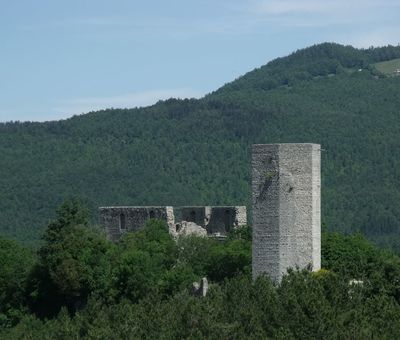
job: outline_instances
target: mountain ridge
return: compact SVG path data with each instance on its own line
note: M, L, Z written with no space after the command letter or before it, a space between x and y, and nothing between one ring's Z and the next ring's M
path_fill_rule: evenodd
M41 123L0 123L0 151L3 156L0 162L3 175L0 179L0 232L29 243L36 243L42 229L53 216L53 210L66 198L78 195L93 211L100 205L122 205L243 204L250 205L250 146L254 143L297 142L320 142L327 151L323 156L323 219L330 229L348 232L360 231L380 243L397 249L399 241L396 237L400 224L400 209L393 204L400 196L395 189L400 182L396 169L400 164L395 151L400 145L397 136L399 132L400 77L387 77L374 68L374 63L400 57L400 46L361 50L335 44L325 43L297 51L287 57L279 58L229 83L200 99L169 99L148 107L131 109L108 109L77 116L61 121Z

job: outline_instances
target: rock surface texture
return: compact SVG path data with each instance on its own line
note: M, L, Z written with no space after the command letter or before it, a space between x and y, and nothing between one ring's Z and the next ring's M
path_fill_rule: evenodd
M170 232L173 236L177 237L182 236L196 235L194 236L207 236L207 230L201 226L200 226L193 222L182 221L182 222L175 224L175 228L170 228Z
M105 228L108 238L114 241L118 241L122 235L126 232L136 231L140 230L149 219L158 219L166 221L168 225L174 224L174 220L173 207L167 206L118 206L116 207L103 207L99 208L100 218L100 224Z
M321 236L320 219L320 144L259 144L252 147L252 195L253 217L253 249L252 266L253 280L264 272L275 282L279 282L288 269L304 268L310 266L312 270L320 270L320 240Z
M136 231L141 229L149 219L158 219L166 222L170 231L174 236L186 234L209 235L225 236L234 228L246 225L247 221L246 206L189 206L183 207L161 206L111 206L111 207L99 207L100 220L100 224L104 227L109 238L114 241L118 241L122 235L126 232Z

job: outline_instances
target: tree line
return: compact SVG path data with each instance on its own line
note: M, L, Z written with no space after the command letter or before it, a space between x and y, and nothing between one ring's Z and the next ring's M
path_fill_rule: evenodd
M59 208L55 219L46 226L42 245L37 251L33 251L12 240L0 238L0 337L4 339L68 339L72 338L95 339L191 338L202 339L230 338L235 339L269 338L278 339L338 339L349 338L360 339L371 338L392 339L400 336L400 258L394 254L375 247L359 234L351 236L324 231L322 242L322 270L313 273L306 270L291 269L279 284L274 284L265 276L253 282L251 278L251 228L245 227L237 230L224 242L202 237L182 237L176 241L171 237L165 224L156 220L150 220L142 231L128 234L117 244L109 242L100 230L91 224L88 211L75 201L67 201ZM191 283L205 276L209 279L210 289L205 299L190 295Z

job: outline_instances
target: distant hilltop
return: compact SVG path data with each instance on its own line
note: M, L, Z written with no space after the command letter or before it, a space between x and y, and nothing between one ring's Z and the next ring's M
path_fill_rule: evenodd
M325 223L329 229L346 232L361 232L379 244L390 247L399 247L400 205L399 177L400 159L397 154L400 147L399 133L400 79L389 74L400 67L395 65L400 57L400 46L358 49L333 43L323 43L299 50L285 57L276 59L242 76L200 99L170 99L141 109L107 109L78 116L62 121L39 123L0 123L0 146L2 175L0 179L0 232L28 243L38 244L41 232L65 197L78 197L91 208L94 217L99 206L121 205L140 206L182 206L190 202L193 206L246 205L250 216L251 177L250 164L252 144L312 142L324 145L322 179L322 209Z

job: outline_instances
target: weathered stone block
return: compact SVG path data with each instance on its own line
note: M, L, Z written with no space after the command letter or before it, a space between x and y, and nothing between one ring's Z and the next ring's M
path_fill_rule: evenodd
M205 228L207 221L207 215L206 208L203 206L194 206L190 207L179 207L174 209L175 211L176 220L184 221L188 222L192 222L196 224Z
M210 216L209 221L206 227L209 234L215 234L224 235L228 234L231 230L233 228L247 224L246 223L246 217L243 218L243 214L246 214L246 207L226 206L219 206L217 207L210 207Z
M229 233L231 229L239 226L247 225L247 221L246 206L195 206L191 207L187 206L188 207L178 207L174 209L175 213L175 221L184 221L193 222L200 226L206 228L208 234L212 234L225 235Z
M179 234L179 229L183 224L183 222L190 222L203 228L209 234L216 234L221 236L225 236L233 228L247 224L246 206L220 206L216 207L208 206L203 206L181 207L174 208L170 206L152 206L148 207L136 206L118 206L116 207L103 207L99 208L100 216L100 223L105 229L109 238L114 241L118 241L125 232L140 230L149 219L153 218L165 221L168 225L171 234L175 235Z
M174 219L173 208L168 206L152 206L146 207L122 206L117 207L99 207L100 217L100 224L104 227L109 238L113 241L118 241L125 232L140 230L149 219L159 219L167 222L168 226L174 225Z
M310 265L313 270L320 269L320 145L314 144L261 144L252 146L252 195L253 217L253 254L252 267L254 280L260 273L265 273L274 281L278 283L288 268L304 268Z

